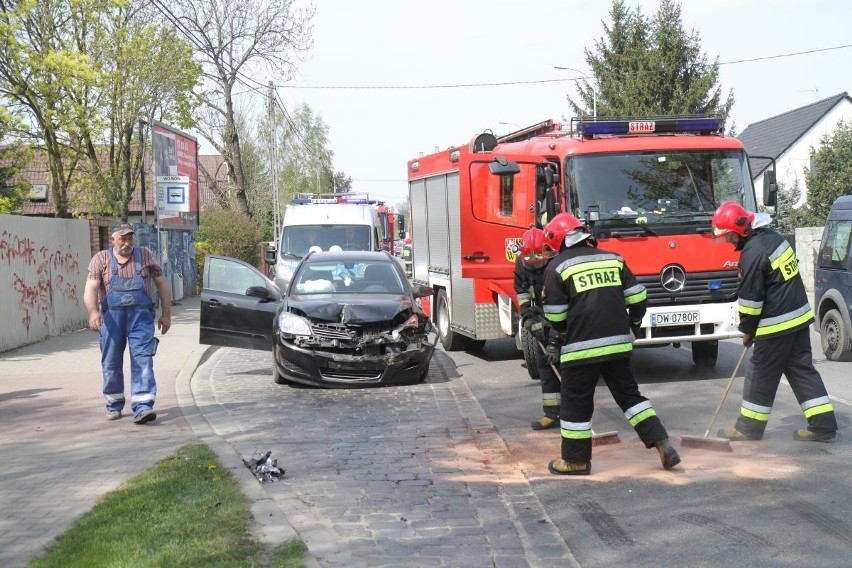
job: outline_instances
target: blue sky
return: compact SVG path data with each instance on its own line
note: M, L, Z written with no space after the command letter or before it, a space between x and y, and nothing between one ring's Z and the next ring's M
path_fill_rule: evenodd
M487 128L500 134L550 118L570 117L565 95L576 93L572 79L583 77L578 72L554 70L554 66L572 67L587 73L583 48L594 49L594 41L604 35L603 22L609 23L609 0L431 0L427 2L367 0L317 0L313 49L292 80L277 89L281 101L290 110L304 101L329 125L335 168L353 178L353 189L396 204L406 199L406 161L425 153L465 143ZM827 49L852 44L852 3L840 0L686 0L681 4L684 27L698 31L707 60L720 59L722 92L733 89L735 100L731 116L739 133L749 124L851 89L852 47ZM657 10L657 0L631 2L649 16ZM425 88L445 85L477 85L508 82L499 86ZM814 53L783 56L808 50Z

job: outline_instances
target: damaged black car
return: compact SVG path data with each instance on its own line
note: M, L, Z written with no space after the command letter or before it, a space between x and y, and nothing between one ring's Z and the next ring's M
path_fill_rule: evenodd
M280 384L291 382L330 388L363 387L417 383L425 380L438 337L418 301L433 294L431 286L411 287L399 262L386 252L358 251L310 252L297 267L286 291L282 292L270 279L248 263L228 257L208 255L205 260L201 301L200 343L273 351L273 379Z

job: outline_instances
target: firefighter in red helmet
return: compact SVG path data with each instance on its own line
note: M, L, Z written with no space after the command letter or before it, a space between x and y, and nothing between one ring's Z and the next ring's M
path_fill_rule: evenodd
M738 303L740 320L739 329L743 334L743 346L754 345L750 366L746 374L740 415L733 427L721 429L717 435L732 440L756 440L762 438L767 425L782 373L786 376L807 421L809 427L793 432L794 440L830 442L836 437L837 424L834 410L821 377L813 365L809 328L814 319L793 248L781 235L766 226L769 221L768 215L751 213L735 202L725 202L719 206L712 219L714 235L732 244L741 254L739 265Z
M532 228L523 233L520 250L520 254L516 260L514 271L514 288L521 316L521 324L542 346L548 343L549 327L543 315L541 303L541 296L544 279L544 268L555 251L546 246L543 229ZM543 414L542 418L532 422L530 427L534 430L543 430L557 427L559 423L560 403L560 380L545 358L544 353L538 353L536 357L536 366L541 383Z
M545 240L559 251L545 268L544 313L555 332L547 347L548 358L559 367L561 376L561 459L551 461L548 467L552 473L562 475L588 475L591 470L593 397L598 378L602 376L614 399L647 448L657 448L664 469L670 469L680 463L680 459L650 401L642 396L629 366L633 336L646 310L646 290L636 279L621 256L595 247L590 235L576 218L567 213L561 213L545 226Z

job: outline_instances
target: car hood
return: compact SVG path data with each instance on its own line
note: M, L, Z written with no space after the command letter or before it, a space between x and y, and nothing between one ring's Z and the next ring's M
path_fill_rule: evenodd
M413 303L407 296L390 295L372 295L368 298L347 298L342 301L330 301L327 297L323 299L305 296L293 295L288 300L287 307L289 311L297 310L303 312L305 316L311 319L344 324L367 324L388 321L392 321L400 312L412 311Z

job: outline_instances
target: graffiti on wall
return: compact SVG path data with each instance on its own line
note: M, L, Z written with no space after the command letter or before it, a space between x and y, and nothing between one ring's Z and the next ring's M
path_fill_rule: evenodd
M11 273L14 293L21 311L21 322L29 337L33 320L47 329L52 329L54 313L52 305L58 298L62 298L75 305L79 305L80 301L78 283L83 281L78 254L61 248L42 245L29 238L3 230L0 234L0 262L4 262L11 268L13 264L35 267L34 276L33 271L23 274L16 272Z
M159 242L155 225L133 224L136 232L136 244L150 248L162 264L174 298L195 294L196 276L195 241L195 232L188 230L161 230ZM182 286L182 290L174 290L175 286ZM162 246L162 255L160 251Z

